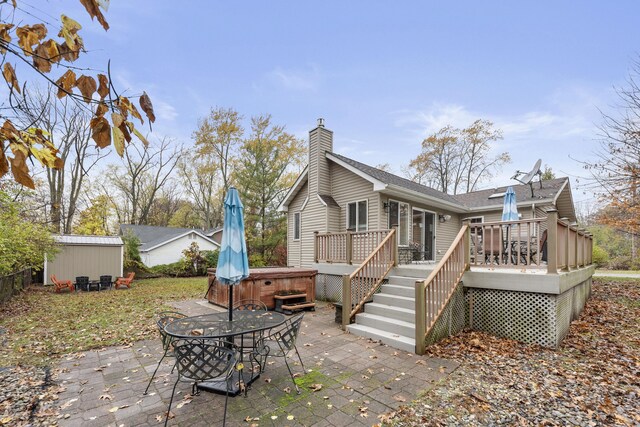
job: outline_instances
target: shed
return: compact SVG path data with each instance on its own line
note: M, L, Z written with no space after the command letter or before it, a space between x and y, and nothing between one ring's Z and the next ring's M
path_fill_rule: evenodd
M47 284L51 284L50 275L55 274L58 279L75 281L77 276L87 276L92 280L96 280L102 275L110 275L114 277L123 276L124 245L122 239L118 236L60 235L53 237L60 246L60 251L52 261L45 260L44 277Z

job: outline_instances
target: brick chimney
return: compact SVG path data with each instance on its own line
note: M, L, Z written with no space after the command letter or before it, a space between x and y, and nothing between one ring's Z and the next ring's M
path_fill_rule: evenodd
M323 118L319 118L317 127L309 132L309 194L312 198L315 194L328 195L331 193L330 185L329 168L328 162L325 156L325 152L333 152L333 132L325 128Z

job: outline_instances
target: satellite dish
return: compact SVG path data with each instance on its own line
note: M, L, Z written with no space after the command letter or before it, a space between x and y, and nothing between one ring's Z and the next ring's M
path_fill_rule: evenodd
M514 179L523 184L529 184L531 191L531 196L534 197L532 181L535 175L538 175L539 179L539 185L542 189L541 179L542 173L540 169L541 163L542 163L541 159L538 159L531 171L525 174L525 172L517 171L511 179ZM518 177L523 174L525 175L520 178Z

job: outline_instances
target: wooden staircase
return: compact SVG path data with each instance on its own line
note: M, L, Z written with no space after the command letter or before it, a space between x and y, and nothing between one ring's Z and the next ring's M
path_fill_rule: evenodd
M349 332L356 335L378 340L392 347L409 352L415 352L415 281L423 281L436 265L431 265L419 268L403 267L395 267L387 278L389 282L381 286L380 292L375 294L372 302L365 304L364 311L355 316L355 322L347 327Z

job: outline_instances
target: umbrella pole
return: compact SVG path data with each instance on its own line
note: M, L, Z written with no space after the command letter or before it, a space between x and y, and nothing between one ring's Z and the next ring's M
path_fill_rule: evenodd
M231 323L233 316L233 285L230 285L229 288L229 293L228 312L228 319Z

